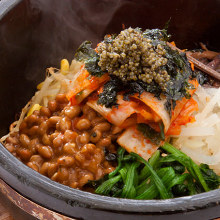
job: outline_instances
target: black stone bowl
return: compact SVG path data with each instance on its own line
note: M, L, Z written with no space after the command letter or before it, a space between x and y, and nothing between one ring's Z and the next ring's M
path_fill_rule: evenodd
M125 27L162 28L171 17L169 30L179 48L199 48L198 43L203 42L212 50L220 51L220 0L214 0L132 0L54 0L0 0L0 6L0 136L6 135L9 126L21 109L34 93L37 84L44 79L46 67L57 66L62 58L72 59L75 50L83 40L89 39L94 42L94 46L108 33L118 33L122 28L123 23ZM29 168L14 157L1 145L0 150L0 177L7 183L25 197L45 207L71 217L83 219L159 219L163 218L172 219L208 219L220 217L220 190L215 190L210 192L192 196L166 200L153 200L147 201L120 199L96 195L70 188L52 181Z

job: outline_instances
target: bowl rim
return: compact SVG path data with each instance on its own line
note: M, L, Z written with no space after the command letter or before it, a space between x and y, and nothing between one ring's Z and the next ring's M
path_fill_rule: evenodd
M153 213L160 212L172 212L193 210L217 205L220 201L220 189L213 190L208 192L202 193L196 195L164 200L141 200L127 199L115 198L94 194L87 192L75 189L69 187L56 182L48 178L33 170L24 164L15 157L0 143L0 171L6 171L6 173L0 172L0 178L5 179L5 173L11 174L12 176L16 177L21 184L25 184L30 185L35 188L52 197L56 198L59 191L59 199L73 201L77 203L77 206L113 211L118 211L142 213L145 212ZM14 7L23 0L2 0L0 3L0 20ZM20 193L27 197L28 192L20 191ZM16 185L11 182L9 185L15 189L16 189ZM34 201L34 197L30 199Z
M1 0L0 3L0 20L14 7L19 3L23 1L21 0Z
M55 198L59 197L59 199L67 201L71 204L71 202L75 203L81 207L87 207L95 209L99 209L113 211L132 212L141 213L170 212L187 211L204 208L208 206L213 206L217 205L220 201L220 189L213 190L209 192L202 193L195 195L163 200L142 200L126 199L109 197L95 194L71 188L62 184L55 182L48 178L33 170L24 164L10 153L1 143L0 145L0 168L4 169L8 173L17 178L20 183L28 185L40 191L45 194ZM16 190L16 184L8 183L12 187ZM27 197L28 192L25 191L20 193ZM4 179L4 175L0 171L0 178ZM35 200L34 197L30 199Z

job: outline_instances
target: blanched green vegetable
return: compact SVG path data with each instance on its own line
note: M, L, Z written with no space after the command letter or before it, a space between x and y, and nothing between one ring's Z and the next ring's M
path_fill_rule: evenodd
M103 183L97 188L95 192L98 194L107 195L108 195L111 190L116 183L121 179L121 176L119 175L115 177L114 177L110 179L109 179Z
M171 145L172 144L165 143L160 149L156 151L148 161L145 160L137 154L133 153L128 154L123 148L118 148L118 167L113 172L108 175L107 180L93 182L100 184L97 188L97 184L93 184L96 189L96 193L109 196L134 199L165 199L196 194L218 188L220 184L219 176L214 173L214 171L209 168L208 165L202 164L199 166L192 161L188 156ZM162 156L161 150L166 153L166 156Z
M126 198L134 198L136 194L136 188L135 190L134 185L135 169L141 164L137 162L133 162L129 168L128 168L126 177L125 182L121 196L121 197Z
M151 174L151 176L159 192L162 199L166 199L171 197L170 196L165 186L164 185L164 184L160 178L159 178L157 174L153 169L149 163L140 156L132 152L131 154L137 157L138 160L145 164L146 168L147 166Z
M157 150L151 157L148 162L149 162L150 165L154 168L155 168L159 160L160 156L160 151ZM139 177L139 179L140 181L146 179L149 175L150 177L150 172L147 166L145 166L141 171Z
M109 174L109 178L111 178L117 174L121 167L122 163L123 156L125 152L125 149L120 147L118 150L117 154L118 156L118 165L116 169L112 172Z
M173 157L180 163L186 167L189 172L202 186L206 192L210 190L209 189L205 180L200 170L198 165L193 162L192 159L185 154L174 147L170 144L169 143L165 143L163 147L162 145L162 148L172 154Z
M220 184L220 180L218 175L211 169L210 169L208 165L204 164L201 164L200 166L200 170L204 179L207 184L209 188L210 189L214 189L218 188Z

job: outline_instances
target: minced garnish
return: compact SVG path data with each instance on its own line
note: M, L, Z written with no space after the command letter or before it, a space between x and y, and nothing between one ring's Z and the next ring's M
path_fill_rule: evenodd
M154 80L165 91L166 82L169 82L170 77L166 70L163 68L168 62L167 58L165 57L166 51L163 46L164 45L158 44L155 46L152 45L152 41L150 38L144 37L143 32L139 29L135 29L129 28L122 31L119 35L114 38L111 36L106 36L104 41L98 45L97 50L100 56L100 60L98 64L101 67L102 71L106 71L110 74L117 76L123 81L140 80L149 84Z

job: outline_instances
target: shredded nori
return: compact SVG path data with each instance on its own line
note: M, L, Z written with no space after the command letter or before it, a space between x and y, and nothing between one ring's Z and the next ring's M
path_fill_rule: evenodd
M202 85L208 82L208 77L203 73L200 71L196 70L194 71L193 72L192 77L197 79L198 83L201 85Z
M165 45L165 42L169 40L171 36L168 34L166 29L161 29L163 30L157 29L146 29L143 33L143 35L144 37L152 40L152 44L153 46L157 46L157 45L162 43L162 45Z
M154 81L150 84L145 83L141 80L133 81L125 82L127 81L122 81L119 77L112 75L110 81L106 82L103 88L103 92L99 94L98 104L103 105L108 108L115 106L117 107L117 94L120 92L124 92L123 97L124 100L128 101L130 98L130 96L136 94L136 93L141 94L145 91L148 92L153 93L159 100L160 98L161 90L158 86Z
M173 101L173 107L175 107L175 102L183 97L190 98L190 96L187 90L192 88L192 85L188 82L190 77L192 76L192 71L189 63L185 54L186 53L180 53L177 51L173 50L169 47L167 45L166 50L167 51L166 56L168 60L166 67L167 72L171 75L171 80L167 83L168 85L166 89L165 94L167 98L168 99Z
M74 56L75 59L79 61L83 61L85 63L85 67L90 74L94 76L98 76L99 77L103 75L104 73L101 69L98 64L100 58L98 54L96 52L92 47L92 43L89 41L84 41L77 50Z
M112 75L110 80L104 85L103 92L99 95L98 104L103 105L108 108L110 108L117 105L117 94L123 91L124 96L124 100L129 100L130 96L136 93L141 94L145 91L154 94L159 100L162 94L166 96L167 101L165 105L166 110L171 114L171 110L174 109L177 100L179 100L184 97L191 98L188 90L194 87L189 83L189 78L195 77L200 80L201 83L205 81L204 77L200 74L196 74L192 72L190 65L186 57L185 53L181 53L175 50L172 50L166 43L170 36L167 34L167 30L154 29L150 30L148 29L143 32L143 36L152 40L154 47L155 47L159 44L163 45L166 51L166 57L168 61L162 68L167 71L170 76L170 79L167 83L165 91L161 89L161 87L154 80L150 83L143 82L142 80L138 80L122 81L119 77ZM79 48L76 52L75 59L80 61L84 61L85 67L91 75L100 76L104 73L98 64L100 57L98 53L91 47L91 42L85 41ZM111 44L112 40L117 36L112 34L110 38L109 35L104 38L105 42ZM135 30L142 32L140 28L136 28Z
M92 56L93 58L96 54L96 53L92 47L91 48L92 44L90 41L84 41L79 47L76 51L74 57L77 61L84 61L91 58Z
M172 108L173 110L172 105L172 100L168 99L167 100L164 105L166 110L169 114L169 115L171 119L172 113ZM174 102L174 104L175 104L175 103Z
M155 94L153 95L159 99L162 92L161 88L158 85L155 81L151 81L153 82L149 84L142 82L144 81L138 80L136 81L134 81L128 82L127 88L129 88L129 89L124 95L124 100L129 100L129 96L130 96L136 93L141 94L145 91L153 94Z
M99 77L103 75L104 73L101 69L98 64L99 60L99 56L97 54L93 57L92 57L89 59L85 61L85 67L90 74L94 76L98 76Z
M122 90L123 90L123 84L121 80L117 77L115 76L111 76L111 78L104 86L103 91L100 95L99 93L99 98L97 103L101 105L105 105L105 107L110 108L113 106L117 106L117 93Z

